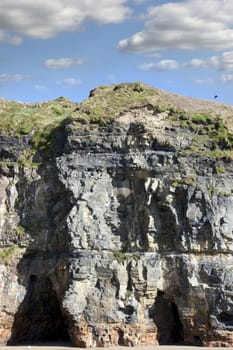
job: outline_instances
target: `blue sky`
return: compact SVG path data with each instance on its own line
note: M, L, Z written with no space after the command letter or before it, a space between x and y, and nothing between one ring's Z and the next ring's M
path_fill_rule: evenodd
M0 97L20 101L45 101L64 96L78 102L87 98L90 90L96 86L126 82L142 81L156 87L185 95L212 100L218 94L218 101L233 104L233 0L192 0L167 1L163 0L41 0L0 0Z

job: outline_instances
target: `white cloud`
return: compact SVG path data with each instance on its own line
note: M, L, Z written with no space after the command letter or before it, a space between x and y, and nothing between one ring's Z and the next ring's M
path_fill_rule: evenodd
M82 81L80 79L72 78L66 78L62 80L56 82L57 85L64 87L72 87L77 86L82 84Z
M132 11L126 6L127 0L97 0L84 0L80 1L74 0L58 0L54 1L42 0L38 1L26 0L1 0L0 5L0 42L8 42L12 44L20 44L23 37L27 37L41 39L46 39L54 37L60 32L69 31L77 31L82 29L83 25L86 21L92 21L103 24L112 23L119 23L126 19Z
M72 58L67 57L63 58L55 59L52 58L48 59L44 62L44 66L47 68L52 69L62 69L71 67L75 65L81 65L85 63L85 60L81 58Z
M209 60L204 60L196 58L193 58L192 60L184 64L187 66L193 67L196 68L202 68L207 66L207 61Z
M144 70L154 70L159 71L172 70L180 68L188 67L195 68L214 68L220 71L233 71L233 51L227 51L218 56L213 56L206 59L193 58L189 61L185 62L179 62L175 60L170 59L166 59L155 62L144 63L137 68Z
M226 83L233 82L233 74L223 74L222 77L222 81Z
M0 83L13 82L19 82L23 80L29 79L31 77L19 74L11 74L13 75L9 74L3 73L1 74L0 75Z
M201 49L224 50L228 50L233 48L233 0L205 0L204 4L202 0L186 0L188 1L170 2L164 4L150 7L145 17L145 29L119 42L119 48L124 51L131 52L141 52L162 50L171 49L192 50Z
M145 63L139 66L139 69L144 70L152 70L161 71L174 70L179 68L180 66L179 62L178 62L175 60L168 59L164 59L157 62L153 62Z
M220 71L233 71L233 51L227 51L220 54L222 55L217 56L213 56L204 60L194 58L189 62L185 64L192 67L204 67L202 68L210 67L215 68Z
M209 60L209 64L216 68L220 70L227 71L233 71L233 51L228 51L230 52L225 52L220 56L212 56Z
M151 0L132 0L133 3L139 4L144 3L149 1Z

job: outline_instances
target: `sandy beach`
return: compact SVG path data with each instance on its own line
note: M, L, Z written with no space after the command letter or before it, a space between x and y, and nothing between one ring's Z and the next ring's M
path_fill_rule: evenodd
M71 350L71 348L78 349L84 349L82 348L76 348L70 345L66 345L62 346L58 345L42 344L38 345L34 345L6 346L0 346L0 350L17 350L26 350L30 349L37 350L46 350L44 349L53 350ZM207 347L185 346L169 346L163 345L165 346L154 346L136 347L133 349L138 350L173 350L171 349L178 350L199 350L222 349L226 349L226 348L220 347L213 347L211 348ZM120 347L98 348L90 348L88 349L105 350L127 350L128 348L129 347L118 346ZM227 349L233 349L233 347L229 347L231 348L227 348Z

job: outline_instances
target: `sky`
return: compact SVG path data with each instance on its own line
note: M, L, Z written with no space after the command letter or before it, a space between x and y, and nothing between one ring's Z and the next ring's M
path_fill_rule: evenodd
M141 81L158 88L188 96L233 104L233 0L151 0L0 0L0 98L28 102L47 101L64 96L76 102L80 102L87 98L91 89L104 85Z

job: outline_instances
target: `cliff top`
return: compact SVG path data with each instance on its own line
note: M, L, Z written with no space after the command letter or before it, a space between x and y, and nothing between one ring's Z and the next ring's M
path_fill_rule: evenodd
M220 116L224 123L231 132L233 132L233 106L217 102L214 102L206 100L197 99L176 94L152 87L140 82L130 83L99 87L91 91L90 98L83 102L78 110L80 112L84 112L88 110L88 114L95 116L101 115L107 117L123 111L149 104L153 105L158 110L162 111L170 109L174 109L185 113L189 113L190 115L198 113L205 114L210 114L214 116Z
M42 103L25 103L3 100L0 99L0 133L3 135L11 135L18 136L32 134L31 140L35 146L48 142L48 135L66 119L66 124L78 123L78 125L89 124L106 125L123 113L130 110L147 107L152 108L155 112L155 117L160 113L165 113L166 117L171 125L176 127L187 128L206 138L210 137L225 149L233 149L233 106L227 105L222 103L196 99L175 94L151 87L141 82L135 83L126 83L108 86L101 86L91 91L88 99L81 103L75 103L63 97L61 97L55 100Z
M41 103L25 103L0 99L0 134L6 134L15 135L17 136L27 134L33 130L37 130L45 127L52 123L53 124L57 125L67 116L69 112L75 108L76 104L63 97L56 99L57 100Z
M207 113L220 116L230 131L233 131L233 106L221 103L187 97L162 90L152 87L140 82L134 83L126 83L114 85L97 87L91 91L88 99L81 103L75 103L64 97L60 97L52 101L40 103L25 103L0 99L0 132L10 134L14 133L25 134L33 130L47 126L50 124L58 124L68 116L75 118L84 119L93 123L105 119L111 118L123 111L150 104L158 109L163 110L172 108L189 113Z

